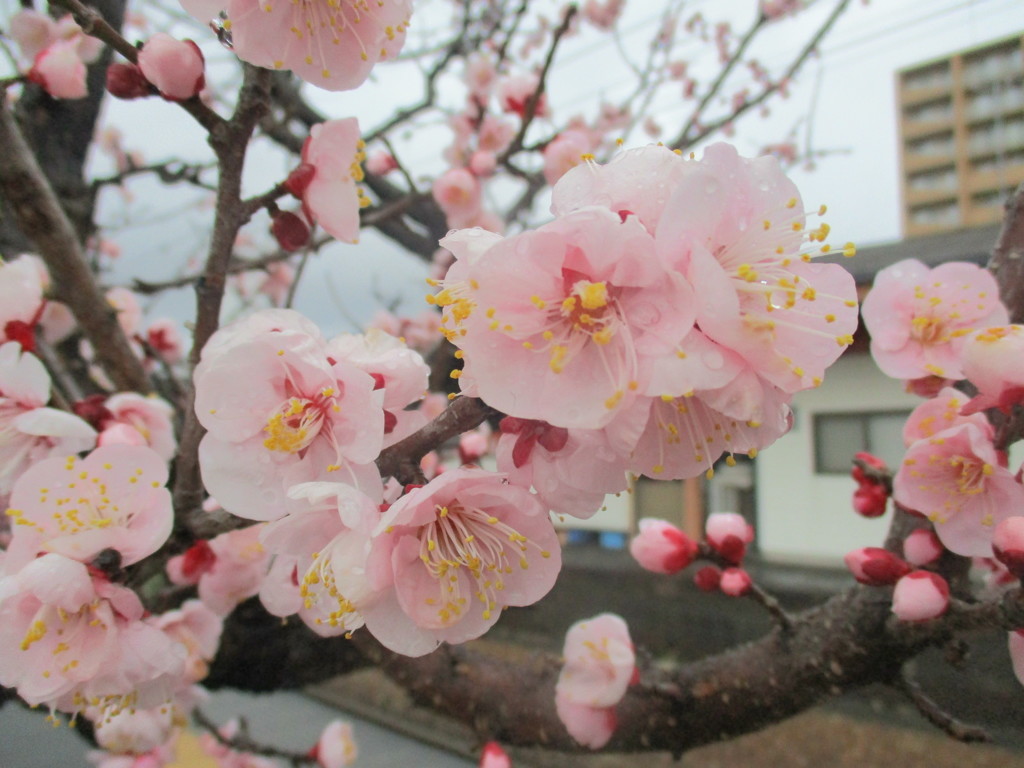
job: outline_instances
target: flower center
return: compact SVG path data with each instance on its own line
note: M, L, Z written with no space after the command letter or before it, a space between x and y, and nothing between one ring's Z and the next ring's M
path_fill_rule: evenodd
M438 606L438 616L443 626L460 619L470 600L462 592L475 587L474 596L483 606L483 619L490 619L493 611L502 609L497 595L505 588L504 577L514 572L514 562L523 570L528 569L530 556L550 557L550 552L541 549L518 531L483 510L462 506L456 502L446 506L438 505L436 519L420 530L420 557L430 575L439 582L439 598L427 598L427 604ZM531 553L531 544L537 551Z
M312 399L292 397L282 403L269 416L263 431L267 435L263 442L264 447L270 450L293 455L307 448L320 433L327 418L328 409L336 412L340 411L334 389L329 387L323 390Z
M992 465L978 460L972 457L956 456L949 458L950 465L955 468L959 466L960 474L956 481L958 493L969 495L977 495L985 490L985 479L994 472Z

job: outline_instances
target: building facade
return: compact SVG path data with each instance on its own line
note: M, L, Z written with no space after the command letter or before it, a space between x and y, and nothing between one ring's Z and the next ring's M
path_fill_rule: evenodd
M1003 203L1010 192L1024 180L1024 35L1019 34L903 70L897 74L897 96L900 120L900 150L904 236L910 237L999 222Z

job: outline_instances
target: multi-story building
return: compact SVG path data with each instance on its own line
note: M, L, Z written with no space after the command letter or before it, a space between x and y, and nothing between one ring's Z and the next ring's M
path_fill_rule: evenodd
M897 95L899 110L904 235L909 237L992 223L1001 220L1003 200L1019 183L1024 182L1024 35L1019 33L1011 37L902 70L897 74Z

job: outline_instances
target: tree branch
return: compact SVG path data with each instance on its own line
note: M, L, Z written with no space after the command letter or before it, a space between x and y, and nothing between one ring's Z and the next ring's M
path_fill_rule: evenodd
M256 125L265 113L268 106L271 72L246 64L243 83L235 111L230 121L218 123L210 134L210 143L218 159L219 179L214 228L202 279L196 282L197 310L190 361L192 369L198 363L202 349L219 326L220 310L238 229L247 221L249 215L241 199L241 177L248 144ZM205 431L199 423L194 412L194 389L190 386L186 397L184 420L175 467L174 508L187 528L194 517L202 518L201 504L204 492L199 470L198 445Z
M98 361L119 389L148 393L152 388L141 363L135 355L117 320L116 312L105 299L89 268L74 227L65 213L17 125L5 99L0 98L0 165L0 194L6 201L21 231L32 241L53 277L53 297L67 305L93 348Z

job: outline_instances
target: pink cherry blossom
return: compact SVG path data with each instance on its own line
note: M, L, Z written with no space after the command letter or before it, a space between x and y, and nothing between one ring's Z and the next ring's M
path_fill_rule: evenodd
M614 707L620 701L636 674L634 649L625 621L615 614L606 613L574 624L567 633L563 652L564 662L556 687L556 705L560 719L577 741L593 749L602 747L611 736L615 726Z
M829 230L826 224L806 232L806 219L798 191L772 157L743 158L728 144L714 144L706 149L702 160L689 162L675 187L660 192L667 198L656 229L657 252L701 290L696 294L698 327L710 339L740 356L759 377L790 394L820 384L825 370L851 342L858 321L854 278L840 265L811 263L812 255L803 248L824 240Z
M635 674L635 653L626 622L620 617L609 612L573 624L567 632L563 654L564 662L556 688L557 692L577 703L595 707L612 707L620 701Z
M134 393L126 392L113 395L105 401L104 406L110 417L103 422L102 427L105 432L116 425L128 426L141 437L144 444L149 446L163 459L168 462L174 457L177 446L172 421L174 412L172 406L164 400L155 396L145 397Z
M655 518L644 518L639 521L639 532L632 540L629 548L631 554L644 569L657 573L673 574L689 566L695 559L698 549L697 544L680 529L666 521Z
M285 616L295 613L316 633L326 637L343 634L363 626L365 613L391 585L390 552L385 549L370 563L371 535L380 519L378 501L350 486L338 483L312 482L297 485L290 489L290 496L303 502L303 506L268 526L262 537L268 548L278 556L260 592L262 603L272 614Z
M1005 519L996 526L993 533L992 545L995 557L1012 573L1018 578L1024 578L1024 516L1013 516Z
M863 303L864 322L871 336L871 354L886 376L903 379L914 379L931 375L953 379L964 378L960 356L967 336L973 329L1007 322L1007 311L1000 301L995 279L988 271L967 262L950 262L931 269L917 260L909 259L890 266L878 272L872 289Z
M165 99L173 101L182 101L197 95L205 86L204 68L205 61L202 53L196 44L190 40L180 41L164 33L157 33L148 39L138 54L138 66L146 79L156 87Z
M952 387L945 387L935 396L918 405L911 413L903 427L903 443L908 447L919 440L930 438L942 431L963 424L972 424L990 437L993 433L993 429L983 414L962 415L963 408L968 404L969 398L962 392Z
M903 542L904 557L911 565L919 567L931 564L938 560L945 550L938 538L932 530L921 528L910 533Z
M583 163L587 156L594 151L596 142L588 131L580 129L569 129L561 133L543 149L545 179L552 187L567 173L573 168Z
M754 538L754 529L739 513L725 512L717 512L709 515L705 524L705 530L708 544L727 560L734 563L740 562L745 554L746 547Z
M126 588L91 577L85 565L57 554L45 554L0 581L0 684L17 689L20 696L31 705L44 704L63 711L78 712L88 705L113 714L128 706L147 708L167 701L183 672L184 649L156 628L142 622L143 608L137 596Z
M1013 405L1024 400L1024 326L1009 325L985 328L968 336L962 348L962 363L964 376L977 387L979 393L964 411L970 413L996 406L1008 414Z
M499 101L504 111L518 114L521 117L525 117L528 103L533 99L541 84L539 76L531 73L508 76L501 79L497 87ZM548 113L546 94L542 93L535 99L533 117L545 117Z
M218 616L226 616L240 603L257 594L269 564L270 555L261 542L262 525L256 525L220 534L209 542L213 562L198 576L198 592L200 600Z
M905 575L897 582L893 593L892 612L902 621L925 621L940 616L946 611L949 601L949 587L945 580L937 574L927 571L918 570Z
M360 163L365 159L364 146L359 136L359 126L355 117L328 121L313 126L302 150L302 166L288 178L288 189L301 199L308 217L337 239L351 243L358 242L360 229L359 210L370 203L358 183L365 177Z
M887 586L893 584L912 570L910 566L897 556L887 550L877 547L866 547L849 552L844 558L844 562L857 581L863 584L871 586Z
M605 0L601 2L597 0L587 0L582 10L584 18L597 27L604 30L612 29L624 9L625 0Z
M412 8L412 0L379 0L371 4L358 0L342 0L329 6L307 0L300 3L269 0L180 0L185 10L204 23L216 17L220 10L225 10L230 24L234 52L244 61L269 69L291 69L301 79L330 91L354 89L362 83L377 62L394 58L402 48Z
M465 168L454 168L447 171L435 180L432 189L434 199L447 216L449 225L453 227L465 226L480 211L482 190L479 180L472 172Z
M28 8L23 8L19 12L12 15L8 23L8 32L18 45L23 61L33 62L40 53L55 42L62 40L77 43L79 57L86 63L94 63L102 50L103 43L95 38L84 35L70 14L64 16L56 20L47 15Z
M222 619L200 600L188 600L175 610L165 612L154 619L152 623L173 639L182 644L188 653L184 676L189 683L198 683L207 676L209 669L208 664L213 660L218 648L223 626Z
M535 230L505 239L470 229L452 233L440 242L458 257L444 281L445 288L431 301L445 308L443 331L465 354L460 384L465 392L478 394L489 404L515 417L545 421L561 427L601 428L644 389L652 358L671 353L692 325L692 289L683 279L666 271L653 252L653 240L634 217L620 218L615 212L589 207L564 216Z
M325 727L311 753L321 768L343 768L352 764L356 760L358 753L352 732L352 727L347 723L340 720L334 720Z
M592 707L574 702L565 696L556 693L555 701L558 717L574 740L591 750L598 750L605 746L611 738L617 726L617 719L614 707Z
M99 711L89 708L85 711L86 717L93 721L97 744L108 752L119 753L132 759L160 750L162 746L172 744L177 738L176 728L180 726L187 712L179 711L176 705L165 703L152 709L127 708L115 713Z
M327 352L331 358L337 361L346 361L373 377L377 389L383 392L382 406L385 412L385 434L390 435L395 432L398 422L413 415L403 409L422 398L428 389L429 368L420 354L407 346L404 341L380 330L371 328L364 334L342 334L331 339L327 345ZM385 446L394 441L385 438Z
M67 455L90 449L96 443L96 433L84 420L65 412L43 406L50 400L50 378L41 362L33 356L22 352L18 342L9 342L0 346L0 494L9 494L16 480L34 463L55 455Z
M661 145L650 145L617 153L606 165L587 162L567 171L554 187L552 195L552 212L557 216L562 216L581 208L593 205L601 205L621 215L633 213L650 233L654 235L670 191L676 187L688 169L688 164L680 155Z
M607 494L625 491L628 486L625 459L615 452L607 436L600 430L569 429L551 426L545 422L506 417L501 423L501 433L496 450L498 470L507 474L510 482L517 485L534 488L539 499L553 512L583 519L591 517L601 506Z
M183 360L184 345L178 323L170 318L162 318L154 321L150 324L146 332L146 341L150 349L164 362L173 365ZM272 267L281 265L271 265L268 270Z
M87 563L104 549L112 548L120 552L122 565L131 565L157 551L170 535L173 521L170 493L164 486L168 478L167 463L148 447L113 445L96 448L82 461L73 455L63 458L49 458L34 464L18 478L14 485L7 514L15 521L15 534L8 551L8 568L27 562L41 552L53 552Z
M894 499L900 504L927 516L934 524L937 535L945 547L955 553L968 556L992 557L991 541L993 529L1000 521L1017 513L1024 505L1024 488L1002 464L988 433L969 422L946 430L913 444L908 450L894 480Z
M314 325L292 310L263 310L217 332L206 346L194 374L197 418L209 430L200 446L200 459L205 485L223 506L235 514L257 520L272 520L287 512L286 488L301 482L322 479L342 480L368 489L379 488L380 477L372 463L382 446L384 418L373 378L345 361L330 361L325 342Z
M86 80L87 73L85 64L78 53L79 42L75 40L66 40L62 39L54 42L38 54L28 74L29 79L42 87L51 96L58 99L81 99L88 95Z
M457 643L478 637L494 624L505 606L530 605L551 589L562 564L558 541L545 509L530 492L506 483L503 476L477 469L460 468L445 472L422 487L414 489L391 505L376 527L370 560L388 556L393 574L394 589L363 613L368 630L386 647L413 657L432 651L441 642Z
M0 263L0 342L18 341L26 351L34 350L36 324L40 321L45 305L43 295L48 279L45 267L41 268L37 257L24 255L18 258Z
M742 568L731 567L723 570L719 582L719 588L723 594L733 597L739 597L748 593L752 586L752 580L748 573Z

